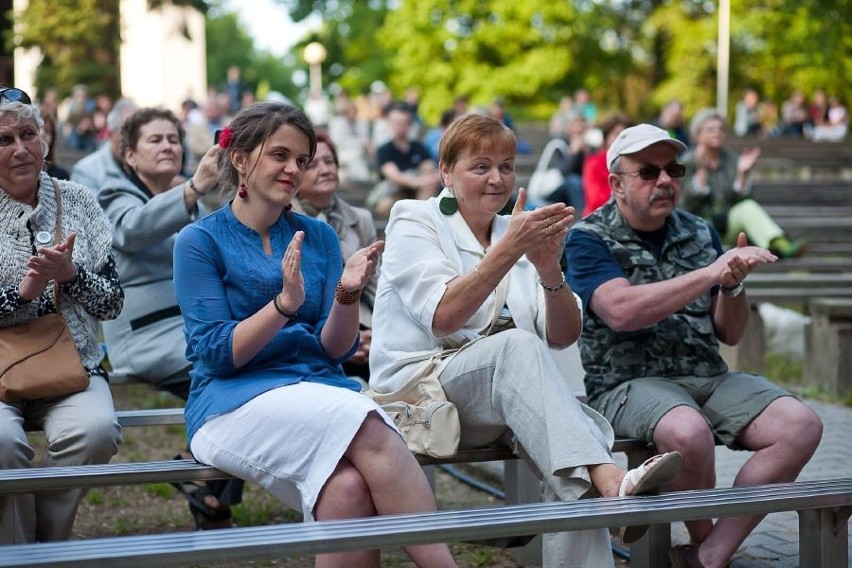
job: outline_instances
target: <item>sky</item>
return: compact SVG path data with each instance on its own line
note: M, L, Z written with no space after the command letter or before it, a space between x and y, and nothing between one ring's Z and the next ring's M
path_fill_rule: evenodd
M242 0L225 0L224 5L225 9L237 13L241 22L247 31L253 38L257 49L266 50L278 55L282 56L310 30L317 25L317 20L311 18L298 24L291 21L284 5L273 0L253 0L249 2Z

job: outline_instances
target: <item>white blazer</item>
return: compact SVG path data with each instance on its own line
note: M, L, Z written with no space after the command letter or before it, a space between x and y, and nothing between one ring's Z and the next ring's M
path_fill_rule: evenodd
M486 254L459 212L449 216L440 213L438 201L449 193L445 188L438 197L425 200L403 200L394 204L386 230L386 241L373 316L373 334L370 353L370 387L380 392L390 392L398 389L413 375L420 363L446 348L453 347L481 338L490 325L495 308L496 292L492 293L469 320L462 329L447 337L436 337L431 330L434 314L450 280L471 270ZM523 255L508 274L508 290L506 301L516 327L532 332L546 341L544 292L534 266ZM509 217L498 215L492 224L491 244L498 242L508 229ZM582 303L574 294L579 307Z

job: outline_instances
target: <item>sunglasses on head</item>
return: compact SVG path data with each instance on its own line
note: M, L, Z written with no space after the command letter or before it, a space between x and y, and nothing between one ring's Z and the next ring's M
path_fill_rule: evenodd
M681 178L685 176L686 168L683 164L670 164L663 168L653 165L647 165L633 171L625 171L613 172L619 174L628 174L637 175L642 179L648 181L657 180L661 172L665 171L668 176L672 178Z
M5 100L11 102L20 102L29 105L32 103L28 94L22 90L17 88L5 88L0 90L0 100Z

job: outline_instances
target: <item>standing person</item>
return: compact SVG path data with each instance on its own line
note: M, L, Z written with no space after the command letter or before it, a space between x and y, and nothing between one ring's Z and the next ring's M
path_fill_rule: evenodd
M213 147L206 153L194 175L185 182L173 186L173 180L182 169L182 146L184 131L179 120L170 110L143 107L123 121L120 136L125 176L108 178L98 193L99 201L112 225L114 250L118 273L125 288L126 297L123 311L116 320L103 323L103 334L113 372L137 379L169 392L185 401L189 397L190 384L182 317L176 301L173 280L173 248L178 231L200 217L204 211L200 199L215 187L217 147ZM190 510L199 529L224 528L232 525L230 505L239 503L243 482L230 480L181 484L190 502Z
M288 506L301 510L306 520L326 520L435 510L435 502L425 476L388 416L372 400L359 393L359 384L344 375L339 365L357 350L360 294L373 275L384 243L377 242L354 253L344 266L336 233L327 223L288 211L316 149L316 139L308 118L299 110L281 103L264 102L241 109L220 136L219 182L223 188L238 188L236 199L181 231L175 246L175 285L185 322L193 388L186 406L187 435L193 455L202 462L260 484ZM405 546L412 559L420 566L451 566L455 564L445 544ZM379 566L379 550L317 556L317 566Z
M81 186L67 181L58 181L59 209L53 180L43 170L45 146L41 115L26 93L16 88L0 89L0 279L0 328L24 323L50 313L60 313L67 324L89 377L89 387L80 392L60 397L0 403L0 469L30 468L35 455L23 427L24 422L43 428L47 443L45 466L63 466L107 463L117 450L121 440L98 338L98 321L116 317L122 308L123 296L112 255L110 226L94 197ZM81 489L0 495L0 544L8 544L64 540L70 536L79 502L85 492ZM57 214L61 220L61 242L53 242ZM59 307L53 299L58 286Z
M428 361L448 348L464 347L442 361L437 373L447 397L458 409L461 427L460 448L477 447L500 441L510 443L543 478L545 500L575 500L592 488L604 496L650 493L672 479L681 459L677 453L654 457L626 475L611 459L612 430L600 414L578 402L565 381L549 347L565 348L575 342L580 330L580 302L565 283L559 263L565 237L574 219L574 210L561 202L525 212L526 191L522 189L511 216L498 215L511 198L515 180L516 137L510 129L492 117L470 114L451 123L440 144L441 177L445 187L437 198L401 201L394 207L387 228L387 241L374 312L373 347L370 352L371 388L380 392L395 392ZM612 566L608 531L601 529L545 536L545 564L549 566ZM627 541L638 539L647 527L633 527L625 531ZM564 539L568 548L555 546Z
M317 144L316 153L305 172L297 200L293 204L295 210L325 221L332 227L339 238L343 262L347 261L359 250L376 242L377 234L371 213L366 209L350 205L338 195L340 180L338 174L338 157L336 149L328 134L322 131L316 131ZM369 378L368 358L372 334L372 312L375 300L377 278L374 274L362 290L360 301L359 331L360 339L358 350L342 366L348 377L356 376L365 380Z
M739 233L744 232L750 242L783 258L795 257L804 252L805 240L789 241L784 231L755 200L749 197L751 190L751 172L761 153L760 147L748 148L738 155L726 149L725 144L727 126L724 118L716 109L708 108L696 113L690 125L691 133L695 146L682 156L682 162L686 167L686 175L683 184L682 206L685 210L702 217L712 224L722 237L723 244L730 246L736 244Z
M685 167L676 161L683 145L655 126L642 124L624 130L607 152L613 200L575 226L567 241L568 280L586 305L580 347L589 404L608 418L618 435L651 441L662 451L681 451L685 464L669 491L715 487L715 438L731 448L755 451L736 476L735 486L793 481L813 454L821 438L822 426L816 414L792 395L761 376L729 370L719 353L719 341L734 345L742 338L750 310L743 283L754 267L777 259L766 249L747 245L741 233L735 248L723 253L718 233L703 219L676 209ZM687 522L692 544L671 550L674 567L723 567L762 517L749 516Z

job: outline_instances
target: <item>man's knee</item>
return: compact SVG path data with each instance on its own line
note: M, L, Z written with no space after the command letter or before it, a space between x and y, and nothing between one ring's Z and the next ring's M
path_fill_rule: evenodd
M795 446L796 451L813 453L821 441L823 430L823 423L817 414L809 407L798 399L791 397L782 397L773 402L764 412L769 414L770 424L783 424L783 428L775 429L779 436L783 436L791 446Z
M703 455L714 451L715 443L715 438L708 424L700 412L694 408L686 405L681 405L670 410L662 417L655 428L653 438L656 444L662 449L668 450L677 449L687 457Z

